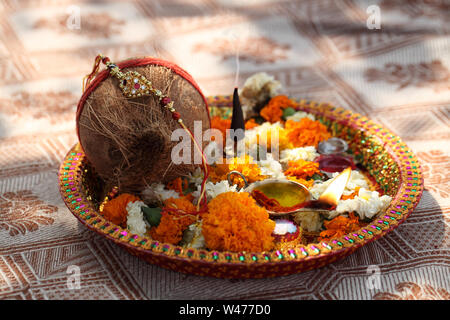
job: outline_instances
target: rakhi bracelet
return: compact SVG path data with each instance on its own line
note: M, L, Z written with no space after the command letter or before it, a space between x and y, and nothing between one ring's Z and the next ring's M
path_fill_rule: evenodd
M150 80L136 71L130 71L124 72L114 63L110 61L110 59L102 54L98 54L95 60L92 72L83 78L83 91L87 88L98 72L101 63L105 64L109 71L110 75L119 80L119 86L123 94L128 98L136 98L146 96L154 96L158 98L160 105L170 111L173 119L187 132L202 157L202 170L204 174L204 178L201 184L201 191L198 203L197 204L197 211L200 211L200 205L205 206L206 202L205 184L209 174L206 158L203 152L202 147L198 144L189 128L185 126L181 117L180 113L175 110L173 101L168 96L163 94L160 90L154 88Z
M152 95L157 97L162 107L167 108L172 114L172 118L180 123L182 123L181 115L177 112L173 106L173 101L159 90L154 88L150 80L149 80L143 75L135 71L130 71L123 73L117 65L111 62L109 58L100 54L101 60L105 64L111 75L119 80L119 86L126 97L133 98Z

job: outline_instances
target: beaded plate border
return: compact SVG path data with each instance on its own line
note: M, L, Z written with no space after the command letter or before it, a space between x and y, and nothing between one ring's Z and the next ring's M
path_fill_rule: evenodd
M403 141L396 135L362 115L324 103L302 100L298 100L299 109L312 113L332 131L333 135L346 139L354 156L362 162L386 193L392 196L393 200L387 209L368 225L359 230L330 241L306 245L299 245L294 248L255 253L245 252L224 252L192 249L155 241L150 238L136 235L104 219L96 209L92 199L92 190L95 189L96 180L93 176L79 144L75 145L67 154L59 169L59 186L62 197L69 210L86 226L127 249L131 253L140 257L150 263L181 272L224 278L260 278L287 275L320 267L346 256L358 248L383 236L400 225L413 211L419 202L423 191L423 178L418 159ZM232 96L207 97L212 115L227 113L227 109L232 103Z

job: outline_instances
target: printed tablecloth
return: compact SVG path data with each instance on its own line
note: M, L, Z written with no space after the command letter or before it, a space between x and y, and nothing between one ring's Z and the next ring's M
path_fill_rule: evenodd
M0 6L0 299L426 299L449 299L450 155L449 151L450 75L450 2L414 0L405 2L389 0L310 0L300 1L176 0L146 1L142 0L92 1L3 0ZM425 191L419 205L407 221L389 235L358 250L349 257L318 270L280 278L257 280L224 280L181 274L147 264L82 226L63 204L58 189L57 172L60 161L75 141L75 108L81 93L81 78L91 70L94 57L99 51L116 61L133 56L152 55L174 61L192 74L207 95L231 94L238 68L236 56L239 51L239 85L254 72L265 71L282 82L285 92L296 97L326 102L349 109L367 116L398 134L420 158L425 180ZM80 289L70 285L69 277L76 275L80 271Z

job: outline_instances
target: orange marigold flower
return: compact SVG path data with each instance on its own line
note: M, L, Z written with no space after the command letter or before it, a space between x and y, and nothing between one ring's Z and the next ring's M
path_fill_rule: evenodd
M229 119L224 119L219 116L215 116L211 118L211 128L217 129L221 131L223 139L223 146L225 146L226 140L226 130L231 128L231 120Z
M174 244L176 244L180 242L183 236L183 232L188 226L196 221L195 215L189 214L195 212L195 207L191 201L192 197L181 197L179 198L170 198L164 201L164 207L161 213L161 219L159 225L150 229L150 234L153 239L163 242ZM177 209L186 213L173 212L166 209Z
M338 216L333 219L329 221L325 220L324 222L324 226L326 230L321 232L320 235L319 241L326 240L333 238L337 238L351 232L356 231L361 227L361 225L357 216L356 217L352 211L348 217L342 216Z
M202 231L207 247L214 250L221 250L259 252L273 249L274 243L272 233L275 227L275 222L269 219L269 215L265 208L258 206L255 200L251 197L249 193L226 192L219 195L208 203L208 212L203 215Z
M232 159L223 159L221 164L219 163L215 165L210 167L210 171L209 178L213 183L219 182L223 180L227 180L227 174L231 171L238 171L242 173L245 177L249 183L262 180L266 178L266 176L261 174L261 170L257 164L253 162L253 158L248 155L240 157L236 157ZM239 175L233 175L229 178L231 178L233 184L237 184L239 187L243 187L244 183Z
M282 110L279 106L275 105L266 105L260 112L261 117L262 117L267 121L271 123L274 123L280 121L283 114Z
M141 201L141 199L131 194L123 193L115 198L108 201L104 204L103 209L101 213L106 219L117 225L124 227L126 227L127 216L128 214L126 207L129 202Z
M287 176L287 179L293 181L297 182L303 185L309 189L310 188L311 188L314 183L314 180L310 179L311 180L306 180L302 178L298 178L295 176Z
M183 190L187 189L188 185L188 181L187 178L178 177L167 184L166 187L167 189L176 191L179 195L183 195Z
M328 132L327 127L318 121L315 121L308 118L303 118L299 121L295 121L289 120L285 122L285 127L289 141L296 147L314 146L317 148L319 142L326 140L331 138L331 134Z
M283 173L287 176L294 176L299 179L306 179L311 177L315 174L321 174L320 170L319 169L319 163L308 161L301 159L298 160L288 161L288 169Z
M190 193L189 195L183 196L179 198L170 198L164 201L164 208L172 208L181 210L185 212L191 212L195 211L195 207L192 202L193 197Z
M260 114L265 120L271 122L269 123L274 123L281 120L283 113L283 109L290 107L295 108L297 107L297 103L284 95L281 95L274 97L269 101L265 107L261 109Z
M252 129L260 125L258 123L257 124L254 118L252 118L247 121L246 121L245 125L245 129L248 130Z

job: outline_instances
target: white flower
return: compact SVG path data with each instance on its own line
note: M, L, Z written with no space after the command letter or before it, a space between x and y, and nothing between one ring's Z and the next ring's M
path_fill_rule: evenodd
M246 80L241 90L239 90L240 100L241 101L243 114L245 119L258 115L256 108L257 106L267 102L271 98L277 95L279 90L281 87L281 83L270 76L267 73L261 72L253 75Z
M301 147L290 149L286 149L281 151L280 158L280 162L285 163L289 161L294 161L302 159L302 160L309 161L314 161L319 155L316 150L314 146L307 146L305 147Z
M136 234L140 236L144 236L145 232L147 231L146 226L147 226L140 207L145 206L144 202L140 201L136 201L134 202L129 202L126 207L127 213L128 213L127 218L127 227L131 233Z
M333 179L330 179L324 182L316 181L315 182L311 188L309 190L312 196L312 198L317 199L320 197L320 196L326 189Z
M205 241L204 237L202 233L202 221L199 221L188 226L188 227L185 231L183 237L183 246L185 247L197 249L202 249L206 247Z
M319 213L314 211L301 211L301 212L294 213L293 218L296 223L301 226L301 228L309 232L316 232L320 230L321 229L322 223L321 218Z
M153 184L144 189L142 193L142 199L143 199L147 202L152 202L156 200L160 202L164 202L166 200L170 198L179 198L179 194L176 191L172 190L165 189L164 185L160 183L153 183Z
M364 175L357 170L352 170L349 180L343 193L345 195L349 195L356 191L356 187L362 188L369 189L369 186L366 179ZM333 173L333 178L328 180L324 182L317 182L311 187L310 191L314 199L318 199L328 186L339 174L339 172Z
M389 205L392 199L389 195L384 195L380 197L378 191L372 191L361 188L358 194L354 199L340 200L336 208L336 212L339 214L351 212L357 212L361 219L367 218L371 219L376 215L385 210Z
M297 226L289 220L279 219L275 225L275 227L273 231L274 234L279 235L284 235L290 233L295 233L297 230Z
M223 158L223 148L226 146L222 146L222 149L216 141L212 141L208 143L208 144L203 150L208 164L211 165L216 163Z
M271 76L264 72L259 72L247 78L241 91L244 97L248 96L252 96L253 99L264 101L266 96L273 97L277 95L278 91L281 87L281 83L279 81L275 80L273 76ZM263 89L265 92L261 92ZM259 96L264 95L265 96Z
M345 195L349 195L353 193L356 189L357 187L362 188L369 189L369 186L366 177L361 173L357 170L352 170L349 180L343 194ZM337 173L333 173L333 178L337 176L339 173L335 172Z
M303 118L308 118L314 121L315 120L315 116L313 114L302 111L298 111L296 112L290 116L286 117L286 120L299 121Z
M202 171L200 167L196 167L194 171L188 174L187 178L189 183L192 183L197 186L201 184L203 180L204 176Z
M263 124L252 129L245 131L245 136L244 140L246 148L250 148L255 145L264 145L270 144L270 139L274 139L275 136L279 136L279 130L284 128L283 127L280 122L277 122L272 124L268 122L264 122Z
M273 178L284 179L285 177L281 164L277 161L273 159L272 153L268 153L265 160L263 160L257 161L258 166L260 167L261 173L262 175L266 175L271 177Z
M242 90L247 89L251 89L255 91L258 91L262 89L268 83L274 83L278 84L274 87L281 87L281 83L275 80L276 79L272 76L271 76L264 72L258 72L247 78L242 89ZM270 92L274 95L278 93L275 91ZM275 90L275 88L271 89Z
M268 152L266 145L268 142L270 145L271 133L282 128L281 123L271 124L267 122L259 126L249 130L245 130L245 135L243 140L239 141L236 148L234 144L228 144L224 146L224 152L227 158L242 157L246 155L250 155L253 159L257 159L259 155L263 156ZM221 158L217 160L223 160Z
M207 182L205 185L205 192L207 196L208 199L212 199L218 196L219 194L232 191L233 192L237 192L237 187L236 185L230 186L227 180L222 180L222 181L215 183L211 182ZM195 199L199 199L201 190L201 185L199 185L198 187L197 185L197 190L192 193ZM195 200L194 203L196 202Z

